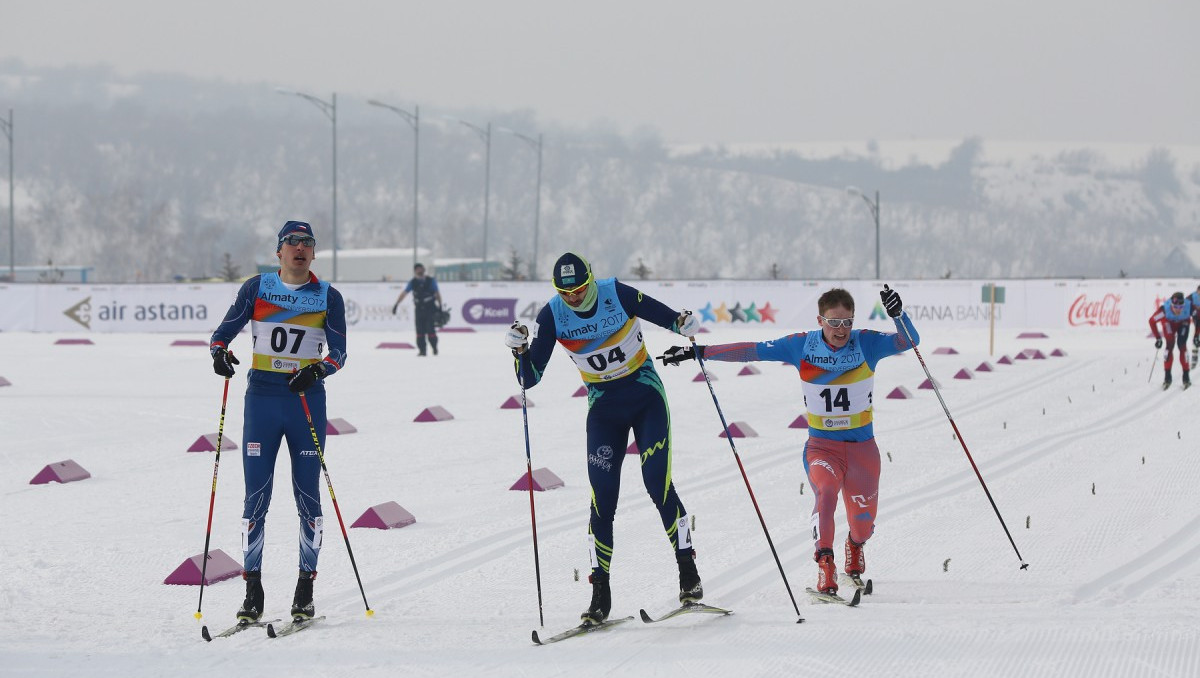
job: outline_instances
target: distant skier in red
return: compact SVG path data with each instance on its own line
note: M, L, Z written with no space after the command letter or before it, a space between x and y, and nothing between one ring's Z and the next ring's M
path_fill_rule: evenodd
M1175 348L1178 346L1180 364L1182 371L1182 384L1185 389L1190 387L1190 369L1186 349L1190 323L1195 319L1200 328L1200 308L1196 307L1182 292L1176 292L1149 317L1150 328L1155 338L1155 349L1162 348L1164 334L1166 339L1166 350L1164 360L1164 376L1163 389L1169 388L1172 382L1172 368Z

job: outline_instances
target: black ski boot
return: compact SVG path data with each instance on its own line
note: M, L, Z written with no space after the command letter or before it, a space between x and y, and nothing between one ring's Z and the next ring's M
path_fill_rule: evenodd
M1170 388L1172 381L1172 377L1170 372L1166 372L1163 384L1163 390Z
M311 619L315 613L313 601L313 581L316 576L317 572L300 570L291 610L293 620Z
M611 593L608 573L600 572L594 572L589 578L593 589L592 598L587 610L580 615L582 623L598 624L606 620L609 615L611 607Z
M1184 370L1182 377L1182 386L1184 389L1189 388L1191 384L1190 379L1190 370Z
M700 601L703 597L703 590L701 582L695 563L695 550L690 550L686 552L680 552L676 554L679 571L679 580L680 584L679 601L683 604Z
M263 611L265 596L261 581L261 571L244 571L242 576L246 583L246 597L237 613L238 621L247 623L259 620Z

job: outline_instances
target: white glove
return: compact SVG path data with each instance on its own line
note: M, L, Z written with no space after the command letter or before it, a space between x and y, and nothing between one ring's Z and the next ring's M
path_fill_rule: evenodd
M684 336L689 337L693 337L699 332L701 325L700 319L689 310L684 310L681 314L677 324L679 333Z
M511 349L522 353L527 348L529 331L528 328L518 322L514 322L510 328L505 332L504 341L505 345Z

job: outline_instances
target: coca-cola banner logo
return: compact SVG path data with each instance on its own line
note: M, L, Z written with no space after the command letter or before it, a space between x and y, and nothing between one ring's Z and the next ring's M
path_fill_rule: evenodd
M1098 300L1092 300L1085 294L1078 296L1070 306L1068 321L1071 326L1092 326L1115 327L1120 325L1120 306L1122 299L1121 295L1109 293Z

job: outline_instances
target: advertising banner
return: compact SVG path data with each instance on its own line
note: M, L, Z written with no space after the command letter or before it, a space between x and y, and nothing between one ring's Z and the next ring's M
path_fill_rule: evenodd
M954 327L987 328L993 325L997 331L1029 329L1067 329L1081 331L1148 329L1148 318L1174 291L1195 292L1195 281L1159 279L1047 280L912 280L890 283L904 299L906 311L920 328ZM240 286L236 283L111 285L13 284L0 286L0 331L75 332L144 332L211 333L224 317ZM676 309L692 309L709 328L740 324L795 330L816 326L819 295L834 287L846 288L856 300L856 326L887 330L893 327L880 305L881 284L875 281L630 281L626 283ZM517 319L529 325L554 292L549 282L496 282L448 282L439 285L444 305L450 310L449 330L501 331ZM405 282L334 284L344 297L349 328L391 331L413 331L413 314L411 296L392 311Z

